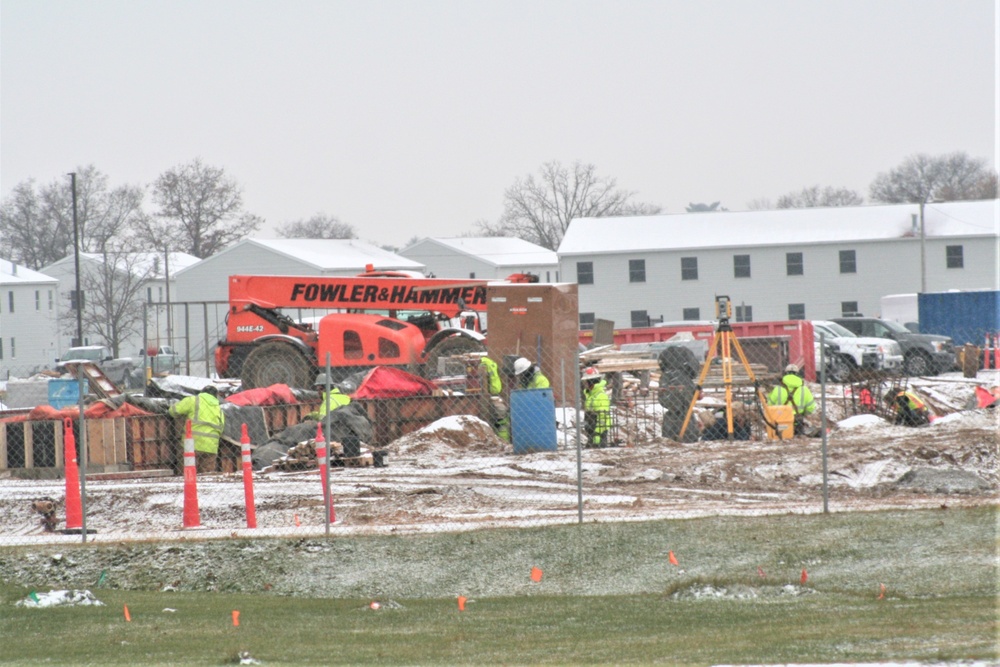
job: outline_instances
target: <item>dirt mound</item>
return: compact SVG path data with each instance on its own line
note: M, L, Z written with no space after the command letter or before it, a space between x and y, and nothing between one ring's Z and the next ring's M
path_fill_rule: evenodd
M466 415L460 415L442 418L425 427L396 440L391 446L397 455L441 454L446 455L461 452L492 453L501 454L509 449L509 444L497 437L489 425L477 417Z

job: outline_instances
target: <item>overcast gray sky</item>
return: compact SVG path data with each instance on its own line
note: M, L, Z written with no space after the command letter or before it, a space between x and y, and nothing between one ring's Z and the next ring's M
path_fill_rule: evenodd
M915 153L965 152L998 165L998 0L502 0L337 1L331 0L0 0L0 191L4 197L25 178L48 183L79 166L93 163L116 184L149 184L164 170L199 158L223 169L244 187L246 209L268 220L260 236L272 236L275 225L325 212L355 226L363 239L398 245L415 236L455 236L471 230L475 221L500 217L504 189L549 160L589 162L643 200L678 214L690 203L720 201L730 211L813 184L850 187L866 195L871 179Z

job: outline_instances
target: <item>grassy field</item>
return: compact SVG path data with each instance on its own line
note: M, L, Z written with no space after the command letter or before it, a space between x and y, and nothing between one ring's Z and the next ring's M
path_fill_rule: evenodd
M371 598L281 597L269 591L256 594L90 588L106 607L26 609L13 605L32 589L7 582L0 589L0 663L20 664L236 664L241 650L265 664L675 664L998 660L996 507L967 510L859 513L837 517L789 516L740 519L738 531L728 519L585 526L589 554L614 555L603 563L609 579L650 576L635 548L641 537L666 531L680 554L680 567L657 555L666 574L658 591L627 594L551 594L545 585L573 571L567 566L546 569L543 581L523 594L476 596L460 612L454 597L380 597L381 609L370 609ZM477 532L474 539L485 549L535 549L538 531ZM424 558L436 539L448 554L454 553L456 535L399 539L395 547L405 553L417 538ZM355 538L349 544L362 559L366 549L386 549L385 541ZM574 535L578 528L546 529L551 549L565 553L560 534ZM711 558L711 568L684 567L686 561ZM489 564L483 563L478 576L490 578ZM232 611L240 611L240 626L233 626ZM589 577L600 577L599 570L583 568ZM808 568L807 582L801 582L800 570ZM126 604L132 621L123 617Z

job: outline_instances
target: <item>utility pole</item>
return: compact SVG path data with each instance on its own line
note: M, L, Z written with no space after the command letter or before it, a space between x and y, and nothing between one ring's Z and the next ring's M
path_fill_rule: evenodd
M77 330L77 339L76 346L83 346L82 325L82 313L83 301L81 289L80 272L79 234L77 212L77 203L76 172L68 174L71 178L72 208L72 213L74 237L75 288L74 301L75 299Z

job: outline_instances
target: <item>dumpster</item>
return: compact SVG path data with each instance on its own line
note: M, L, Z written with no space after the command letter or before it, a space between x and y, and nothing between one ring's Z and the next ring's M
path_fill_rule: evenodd
M557 444L554 397L551 388L512 390L510 406L512 443L515 454L520 454L541 451L556 451Z
M78 405L80 401L80 388L78 379L73 378L71 379L50 379L48 382L48 401L49 405L57 409L61 409L69 406ZM86 394L86 380L84 380L85 388Z

